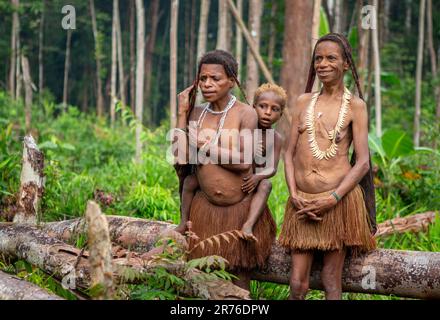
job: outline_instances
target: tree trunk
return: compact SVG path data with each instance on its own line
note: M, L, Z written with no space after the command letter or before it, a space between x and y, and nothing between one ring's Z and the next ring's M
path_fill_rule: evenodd
M278 9L278 3L276 0L272 0L274 1L271 1L271 13L270 30L269 34L268 55L268 67L271 73L273 73L273 63L275 51L276 41L277 40L276 23L277 21L276 16Z
M23 158L20 182L20 188L18 200L18 210L13 220L16 223L22 223L35 224L37 220L40 201L44 191L44 155L38 148L32 136L28 135L24 139Z
M405 24L405 28L408 35L411 30L412 22L412 0L406 0L406 11Z
M285 16L285 26L283 46L283 66L281 70L281 84L289 94L288 101L284 114L277 129L286 137L289 135L291 118L290 120L291 109L293 110L295 102L298 96L304 92L306 85L307 77L311 60L311 49L312 19L309 18L313 16L313 1L286 1Z
M425 14L426 0L420 0L419 20L419 24L418 47L417 59L416 76L416 87L415 106L414 129L414 145L418 148L420 145L420 128L421 106L421 99L422 91L421 93L423 60L424 38L425 18Z
M440 253L403 251L399 250L387 250L381 249L356 257L348 256L346 260L343 275L343 290L347 292L363 292L373 294L393 294L398 296L416 298L440 298L440 279L438 275L440 271ZM151 250L161 234L165 234L175 226L164 222L154 221L118 216L107 216L110 233L112 240L125 247L129 247L133 250L143 252ZM290 258L282 247L277 244L273 245L267 268L253 274L253 279L284 284L289 284ZM84 222L80 219L58 222L44 225L43 231L52 236L61 236L67 240L73 238L84 229ZM428 218L417 215L387 222L379 225L377 230L385 236L391 224L411 226L427 224L427 220L432 221L431 213L427 213ZM322 289L319 272L322 266L317 262L313 269L311 285L312 289ZM372 283L367 281L369 276L376 276L375 287L371 287ZM396 232L416 230L397 227Z
M420 299L440 299L440 293L440 256L439 252L424 252L382 249L372 251L367 254L356 257L346 257L342 275L342 291L349 292L389 295ZM256 280L285 284L289 284L291 265L291 257L285 254L285 248L275 244L272 248L267 267L263 270L254 272L252 278ZM323 288L320 273L322 266L320 262L314 262L310 278L310 288L322 290Z
M111 44L112 42L111 48L112 52L111 59L111 79L110 102L110 118L111 126L114 126L115 122L115 115L116 111L115 108L117 96L116 90L117 82L117 64L118 66L117 57L117 37L116 22L116 18L118 6L118 0L113 0L113 7L112 30L112 39Z
M383 28L381 33L382 37L382 45L388 42L389 40L389 30L390 28L389 23L390 19L389 18L391 10L391 0L384 0L383 3L383 16L382 14L383 20Z
M247 42L248 47L253 57L255 58L267 81L271 83L275 83L272 76L262 58L254 42L250 33L246 27L243 21L240 17L239 13L232 0L227 0L230 9L233 16L241 30Z
M312 29L311 50L311 55L313 54L313 50L319 38L320 18L320 13L322 0L314 0L313 17Z
M16 62L15 69L16 67L15 75L16 89L15 94L15 98L18 99L22 96L22 84L23 80L22 73L21 52L21 46L20 29L21 31L19 16L18 11L13 13L15 14L13 18L15 20L16 20L16 54ZM16 5L13 6L18 10L20 5L19 0L17 0Z
M171 128L174 128L177 120L177 104L176 100L177 92L177 53L178 49L177 45L178 29L178 18L179 0L171 0L171 14L170 37L170 124Z
M260 48L261 28L261 19L263 8L262 4L262 0L250 0L249 5L249 30L251 34L253 43L257 52L259 52ZM256 60L253 56L250 48L248 46L247 55L247 66L246 89L246 95L249 101L252 105L253 101L253 96L257 89L259 85L259 71L258 64Z
M72 289L88 289L92 286L90 265L92 261L92 253L80 250L64 243L52 237L46 233L35 227L23 225L16 226L9 224L0 224L0 254L25 260L41 269L56 279L62 280L62 284ZM181 260L171 263L164 261L155 262L151 260L153 254L162 252L156 248L148 255L131 257L127 252L123 255L115 251L112 262L112 269L115 282L133 283L140 281L135 279L125 279L124 274L129 270L133 273L141 275L147 273L151 274L158 267L164 268L169 272L184 279L185 285L181 292L189 296L198 297L202 299L249 299L249 292L234 285L229 281L221 279L206 279L206 274L203 282L199 280L205 275L197 269L189 268L185 262Z
M11 61L9 77L9 89L11 97L15 99L16 89L17 75L16 73L17 57L19 49L17 45L18 44L19 30L19 18L18 14L19 4L19 0L11 0L13 11L12 17L11 40Z
M192 0L191 9L191 14L190 35L190 49L189 64L189 68L188 73L189 79L194 79L197 61L196 62L197 47L196 49L197 41L196 43L197 36L196 32L197 10L197 2L199 1L193 0Z
M437 57L434 44L433 31L432 3L432 0L428 0L427 5L427 30L428 44L430 55L431 65L431 69L432 79L436 79L439 75L437 67ZM438 123L440 123L440 84L434 84L434 95L436 103L436 118ZM433 149L437 148L436 147L436 141L434 141Z
M124 68L122 44L122 35L120 19L119 0L114 3L116 7L116 27L117 49L118 54L117 61L118 59L119 84L119 91L121 102L125 106L127 102L126 93L126 81Z
M365 85L369 61L368 60L370 33L370 31L362 28L362 15L361 11L363 6L363 0L357 0L358 16L358 23L357 23L359 43L359 55L357 69L359 73L359 80L361 89L365 94Z
M72 31L73 30L69 29L67 30L66 49L65 59L64 74L63 97L63 112L66 112L67 108L68 98L68 82L70 67L70 63L71 43L71 37Z
M135 113L135 87L136 89L135 80L135 72L136 60L135 37L135 0L130 0L130 103L132 112Z
M198 37L197 48L197 63L198 63L205 52L206 52L207 48L207 35L208 21L210 5L210 0L201 0L200 20L199 27Z
M95 10L94 0L90 0L90 11L92 23L92 28L95 44L95 48L96 70L97 92L96 97L97 95L97 116L100 117L104 116L104 102L102 90L101 67L101 59L102 49L99 41L97 25Z
M376 129L376 133L377 137L381 137L382 133L382 117L381 94L381 73L380 54L379 50L378 29L378 25L377 12L373 15L374 19L373 23L375 26L372 30L372 39L374 59L375 73L374 71L375 77L375 107ZM378 9L378 0L373 0L373 6Z
M333 32L340 33L342 33L342 11L341 13L342 7L342 0L335 0L334 9L334 21Z
M436 218L436 212L430 211L432 212L427 212L404 217L401 217L386 221L378 225L378 229L374 237L384 237L398 233L411 232L415 233L420 232L426 231L430 224L434 223Z
M228 42L228 11L227 2L225 1L219 1L218 16L217 42L216 49L220 49L222 50L229 51ZM252 3L253 0L251 0Z
M151 99L151 90L153 70L153 61L155 44L156 44L157 29L159 17L159 0L153 0L151 4L150 14L151 20L151 26L150 35L147 42L146 46L145 69L146 74L145 77L145 104L147 111L147 120L149 125L153 125L153 105Z
M28 59L24 56L22 54L21 59L23 73L23 77L25 89L25 124L26 132L29 132L31 128L32 109L33 95L33 84L32 82L30 68Z
M96 298L100 299L108 299L112 298L113 294L112 263L112 247L110 239L107 220L96 203L92 201L89 201L85 215L88 228L87 232L88 236L89 258L91 281L91 286L101 285L102 290Z
M38 84L39 84L38 88L40 95L41 95L43 91L44 81L44 64L43 60L44 40L44 34L45 16L46 4L46 0L43 0L39 31L39 46L38 53L39 75L39 80Z
M137 47L136 80L136 117L138 122L136 126L136 154L135 159L137 163L141 163L142 146L141 135L142 131L143 109L143 101L144 78L145 72L144 68L145 50L145 17L143 4L143 0L136 0L137 28L137 39L136 43Z
M64 300L56 295L50 293L36 285L28 282L12 275L0 271L0 300Z

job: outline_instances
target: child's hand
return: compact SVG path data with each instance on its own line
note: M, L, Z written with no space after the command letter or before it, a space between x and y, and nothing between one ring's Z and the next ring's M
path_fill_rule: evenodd
M243 178L244 182L245 181L242 186L242 191L245 193L252 193L256 188L257 187L260 180L258 176L253 174L251 174L248 176Z

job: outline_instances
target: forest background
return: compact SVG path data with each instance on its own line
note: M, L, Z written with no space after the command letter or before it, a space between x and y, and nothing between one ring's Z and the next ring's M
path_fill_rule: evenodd
M46 189L41 205L43 220L50 221L83 216L88 199L97 199L107 214L132 216L178 223L179 217L179 200L176 175L172 166L166 161L165 150L169 147L166 135L176 118L176 94L194 82L198 58L205 52L217 48L230 50L240 63L240 79L249 99L260 83L272 80L286 88L289 95L289 110L298 95L304 91L313 43L318 37L331 31L344 33L350 41L370 115L370 141L375 174L378 222L440 209L440 19L440 1L354 0L285 0L213 1L205 0L166 1L152 0L94 1L0 0L0 123L0 214L7 220L8 210L15 202L20 180L22 141L25 134L31 133L46 156ZM379 245L384 248L430 251L440 251L440 224L437 220L427 231L395 235L382 240ZM281 225L288 193L281 163L269 202L277 224ZM286 299L288 287L254 281L252 288L253 298ZM51 290L62 290L35 269L25 271L18 263L13 272L34 275L35 281ZM247 30L241 30L229 9L228 1L234 4ZM289 128L289 111L276 129L283 133ZM130 298L145 298L142 287L137 287ZM346 294L347 299L388 297ZM323 298L319 291L311 293L310 298ZM172 292L171 298L179 295L171 289L159 292ZM354 89L348 74L346 84ZM12 267L3 262L3 270ZM247 31L252 39L245 38Z

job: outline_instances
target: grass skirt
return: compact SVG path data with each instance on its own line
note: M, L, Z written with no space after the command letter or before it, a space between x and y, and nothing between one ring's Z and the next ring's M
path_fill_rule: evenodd
M189 259L193 259L205 256L216 255L222 256L229 261L228 270L249 270L258 267L263 267L270 253L271 247L275 240L276 234L276 226L268 206L264 211L255 224L252 232L259 242L246 241L242 239L235 240L231 237L229 244L221 238L220 248L214 240L214 246L207 246L202 250L199 246L190 254ZM201 241L214 235L229 231L240 230L247 219L252 197L247 197L240 202L233 205L224 207L215 205L209 202L205 195L202 191L198 191L193 199L190 212L190 220L192 223L192 231L199 237ZM190 250L197 244L190 240Z
M317 222L307 219L299 220L297 214L290 197L286 206L284 220L279 240L281 245L290 249L299 251L316 250L328 251L337 250L348 248L355 254L371 250L375 248L376 244L370 230L370 225L361 187L358 185L339 201L337 205L322 215L323 221ZM315 194L310 194L302 192L298 190L298 195L303 198L309 200L329 195L331 191Z

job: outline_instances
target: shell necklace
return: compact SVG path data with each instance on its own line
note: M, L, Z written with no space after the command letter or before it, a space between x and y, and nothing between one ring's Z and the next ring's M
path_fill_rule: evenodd
M224 110L220 111L215 111L211 109L211 104L207 103L199 118L197 122L197 128L199 128L200 129L206 116L208 112L215 115L222 115L217 128L215 137L211 140L213 144L217 144L221 134L228 111L235 105L236 100L237 100L235 96L231 95L231 97L229 101Z
M336 143L336 139L342 128L344 124L348 110L348 108L351 98L351 92L345 87L341 105L337 122L334 130L330 131L329 138L333 143L325 151L321 151L316 140L315 119L314 121L316 103L321 92L316 92L312 97L311 101L308 107L306 115L306 126L308 134L311 152L312 152L313 156L319 160L325 159L327 160L337 155L338 146Z

